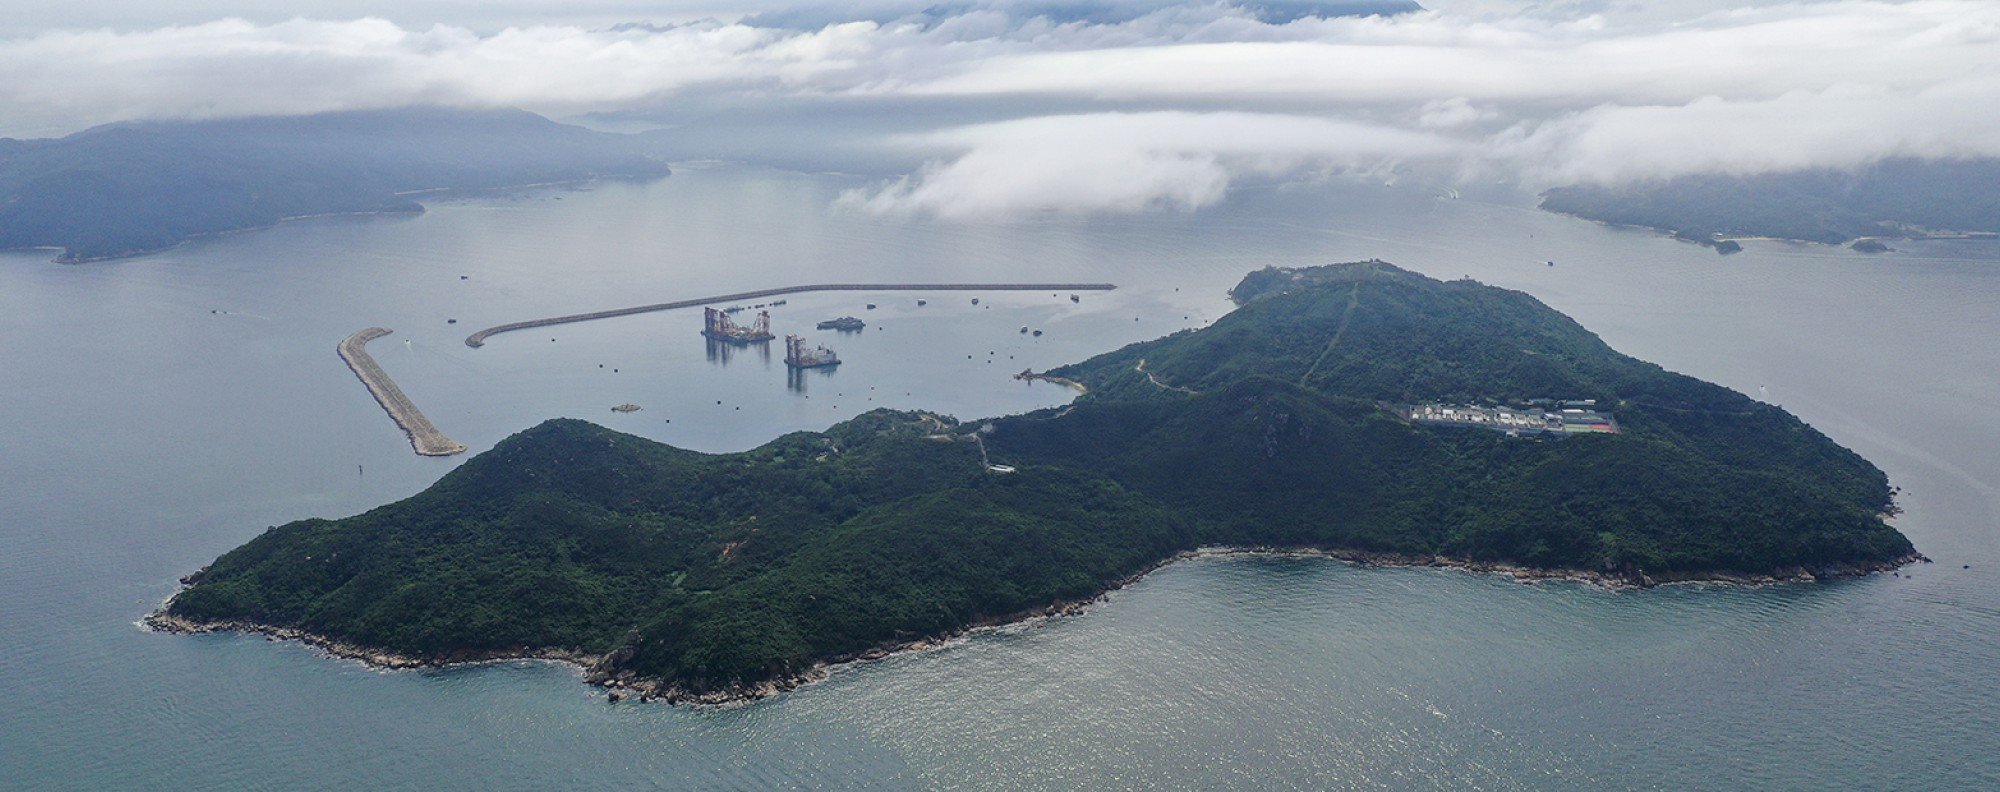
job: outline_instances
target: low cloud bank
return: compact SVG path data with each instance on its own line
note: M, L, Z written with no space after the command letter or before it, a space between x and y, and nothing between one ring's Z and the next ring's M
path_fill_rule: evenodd
M1890 157L2000 157L2000 4L1971 0L1855 1L1749 7L1665 23L1598 14L1526 18L1423 12L1386 16L1269 15L1221 3L1129 6L1112 15L1061 16L1032 5L970 2L825 24L709 21L668 26L528 27L485 33L445 26L409 30L380 19L254 24L237 20L136 31L53 31L0 41L0 113L14 134L50 134L127 118L283 114L404 105L519 106L550 114L627 113L706 102L717 108L897 101L986 108L1017 120L880 135L878 145L929 159L923 169L840 199L851 209L948 217L1197 208L1214 203L1240 177L1377 171L1412 162L1539 185L1862 165Z
M1347 171L1381 169L1403 160L1444 158L1460 154L1463 144L1432 134L1311 117L1233 112L1199 113L1166 111L1055 116L972 126L901 140L914 147L955 149L966 152L875 189L850 191L841 197L839 206L883 213L921 213L953 218L1020 216L1033 213L1128 212L1158 209L1194 210L1217 203L1233 180L1247 174L1284 175L1307 171Z

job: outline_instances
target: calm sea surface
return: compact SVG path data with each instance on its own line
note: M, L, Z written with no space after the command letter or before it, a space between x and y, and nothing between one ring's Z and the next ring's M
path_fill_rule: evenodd
M1739 256L1536 212L1517 199L1440 200L1414 187L1247 188L1212 212L1059 223L972 225L840 214L825 207L853 179L717 166L688 169L657 183L440 203L418 218L328 218L209 240L133 261L62 267L35 252L0 253L0 787L25 789L842 788L1821 788L1998 789L2000 774L2000 245L1934 242L1875 257L1819 246L1755 242ZM1227 288L1249 269L1369 258L1528 291L1632 354L1781 404L1881 465L1904 490L1899 525L1936 564L1843 584L1612 592L1435 570L1359 569L1326 560L1215 558L1170 565L1080 617L986 633L941 649L851 668L788 696L723 712L609 704L566 666L526 663L385 673L256 637L151 635L134 625L190 572L277 522L351 514L419 491L465 458L420 459L334 354L338 339L371 324L395 329L370 350L445 433L478 451L546 417L573 416L689 448L732 451L881 406L934 408L969 419L1061 403L1067 392L1009 378L1219 317ZM533 317L818 280L1110 280L1113 294L922 295L796 295L773 315L780 332L805 328L850 361L789 388L783 365L755 352L711 359L694 312L673 312L503 335L472 351L460 339L480 326ZM872 323L858 336L811 332L809 323L850 312Z

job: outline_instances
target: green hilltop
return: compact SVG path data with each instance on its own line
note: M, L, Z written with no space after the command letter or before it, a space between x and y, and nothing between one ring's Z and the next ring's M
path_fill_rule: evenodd
M574 420L552 420L507 439L410 499L341 520L305 520L274 528L203 569L153 620L167 628L294 630L346 653L440 662L519 656L583 657L591 679L673 699L755 696L807 679L819 666L1085 600L1186 550L1213 545L1316 549L1397 562L1507 565L1641 585L1663 580L1833 576L1890 568L1915 557L1909 541L1882 520L1892 496L1881 471L1776 406L1618 354L1581 326L1524 294L1464 281L1444 283L1377 262L1254 272L1233 293L1241 306L1211 326L1124 348L1054 372L1090 388L1072 407L962 424L936 414L877 410L817 433L794 433L744 453L702 455ZM1624 427L1618 434L1541 438L1407 423L1384 403L1494 401L1592 397Z

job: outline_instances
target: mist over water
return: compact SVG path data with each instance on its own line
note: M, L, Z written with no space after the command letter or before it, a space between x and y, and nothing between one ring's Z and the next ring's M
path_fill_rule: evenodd
M1419 186L1245 186L1213 210L1064 222L949 223L827 210L854 178L717 166L683 169L666 181L434 203L420 218L329 218L206 240L155 256L90 266L54 266L43 252L0 253L0 787L44 789L159 788L946 787L1050 789L1184 786L1256 788L1994 788L2000 779L1991 736L2000 725L2000 549L2000 425L1989 407L2000 388L2000 245L1913 241L1882 257L1822 246L1754 242L1739 256L1538 212L1516 197L1441 199ZM1220 317L1228 288L1249 269L1377 258L1443 278L1466 276L1531 293L1633 355L1779 403L1883 467L1903 490L1898 524L1936 564L1829 585L1612 591L1436 570L1364 569L1318 559L1210 558L1165 567L1083 616L980 634L945 648L837 671L828 682L724 712L606 702L570 668L537 662L385 673L252 636L155 636L133 626L188 573L275 523L355 513L418 492L466 458L420 459L333 352L342 336L372 324L395 329L369 349L442 431L477 452L545 418L568 415L699 451L734 451L882 406L933 409L967 419L1063 404L1067 390L1010 378ZM790 389L776 349L711 360L692 310L509 333L469 350L463 336L498 322L813 281L1106 280L1121 286L1108 294L793 294L773 324L838 349L846 363ZM849 313L871 324L853 336L811 330L812 323Z

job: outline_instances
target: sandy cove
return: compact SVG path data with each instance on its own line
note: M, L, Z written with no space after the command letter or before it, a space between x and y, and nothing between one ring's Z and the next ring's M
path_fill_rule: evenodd
M915 640L886 642L862 651L827 657L801 671L751 685L739 685L715 691L690 691L669 680L643 677L628 670L614 672L609 666L624 659L620 652L602 656L549 646L423 658L353 644L294 628L231 620L199 622L168 614L164 605L141 621L150 630L172 633L244 632L304 643L329 656L356 660L372 668L408 669L536 659L578 666L585 682L607 688L613 703L627 697L704 708L726 707L750 703L826 679L837 669L880 660L897 654L933 650L963 641L974 634L1084 613L1093 605L1160 568L1183 560L1219 557L1327 558L1358 566L1429 567L1508 576L1527 585L1547 581L1571 581L1613 590L1641 589L1664 585L1705 583L1744 586L1815 582L1874 574L1932 560L1919 552L1871 565L1810 569L1800 566L1769 575L1716 572L1649 576L1644 572L1538 568L1437 556L1357 551L1337 548L1222 546L1183 551L1106 585L1090 597L1066 600L1004 616L982 618L951 632Z

